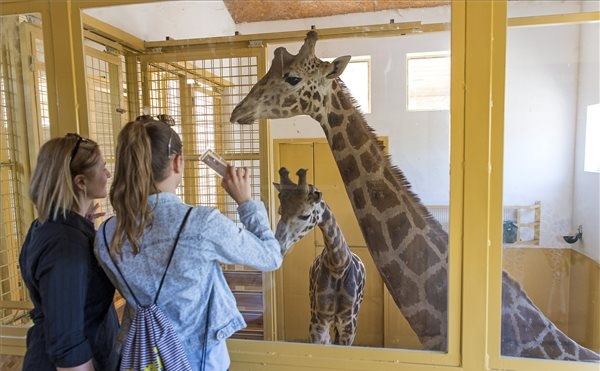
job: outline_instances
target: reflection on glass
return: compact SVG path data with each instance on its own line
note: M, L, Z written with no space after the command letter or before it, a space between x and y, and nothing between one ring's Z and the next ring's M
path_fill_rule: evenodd
M600 318L600 309L598 305L600 265L599 214L599 174L585 171L587 143L594 141L594 149L600 145L598 138L590 139L586 130L595 124L589 122L590 108L599 104L599 23L571 23L537 26L508 28L507 41L504 171L503 266L512 278L504 280L502 296L502 354L523 357L600 362L599 351L600 328L596 325ZM539 2L524 4L509 3L509 15L518 16L576 13L582 11L598 11L598 2Z

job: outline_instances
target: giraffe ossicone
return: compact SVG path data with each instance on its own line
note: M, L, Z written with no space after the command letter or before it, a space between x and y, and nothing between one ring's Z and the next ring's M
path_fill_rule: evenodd
M343 83L339 78L349 60L349 56L340 57L331 62L320 60L314 53L317 36L316 31L309 31L298 55L292 55L283 48L277 48L270 68L266 75L258 81L248 94L235 108L231 116L231 123L249 124L258 119L286 118L298 115L308 115L320 123L332 152L370 253L387 289L426 350L447 351L448 317L448 235L411 190L408 182L400 170L392 164ZM506 356L550 358L554 359L600 361L598 354L581 346L565 335L535 306L517 283L504 273L502 279L503 285L501 354Z
M325 245L323 251L314 260L309 271L309 292L311 316L309 331L311 343L330 344L330 329L333 325L335 335L333 343L341 345L352 345L356 334L359 309L363 300L366 276L365 267L360 258L351 251L341 230L331 210L322 198L322 194L313 184L307 184L305 169L298 169L298 185L290 181L288 169L282 167L279 171L280 183L274 183L280 202L279 213L281 217L277 225L276 236L284 253L288 252L289 248L318 226L322 232Z

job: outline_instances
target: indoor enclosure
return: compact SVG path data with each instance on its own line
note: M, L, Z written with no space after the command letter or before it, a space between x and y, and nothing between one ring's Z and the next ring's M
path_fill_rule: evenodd
M24 235L35 216L27 189L40 144L53 137L76 131L99 142L110 170L114 168L116 136L123 125L142 114L170 114L183 141L185 169L177 194L189 205L209 205L238 222L236 204L220 186L221 178L199 159L210 148L231 163L251 169L253 197L266 203L273 231L294 217L286 190L308 193L333 216L327 228L312 223L299 241L291 243L280 270L267 274L237 265L221 266L248 326L228 340L233 370L419 370L542 369L591 370L597 367L600 344L600 3L596 1L281 1L83 1L57 2L49 1L3 1L0 5L1 48L0 71L1 236L0 259L0 363L17 365L24 352L31 305L19 271L18 258ZM344 305L346 319L356 323L348 342L337 340L344 326L332 327L318 339L310 334L312 297L333 301L311 273L311 266L338 246L345 252L339 259L356 263L365 282L352 284L359 297ZM125 301L117 294L114 305L122 311ZM112 209L107 198L100 203L109 216Z

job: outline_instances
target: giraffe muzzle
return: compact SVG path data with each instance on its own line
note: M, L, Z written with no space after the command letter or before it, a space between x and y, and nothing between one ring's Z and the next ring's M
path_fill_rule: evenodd
M242 112L245 110L244 109L240 102L235 108L232 113L230 118L230 122L233 124L237 123L241 125L249 125L254 123L255 119L253 116L252 112L248 113Z

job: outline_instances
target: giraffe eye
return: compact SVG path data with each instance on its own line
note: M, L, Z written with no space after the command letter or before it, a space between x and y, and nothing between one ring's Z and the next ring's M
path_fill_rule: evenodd
M311 215L310 214L308 215L301 215L297 217L302 220L307 220L309 219Z
M300 77L290 76L286 76L285 79L285 81L289 84L293 86L297 85L302 79Z

